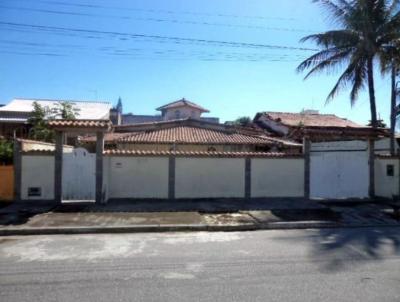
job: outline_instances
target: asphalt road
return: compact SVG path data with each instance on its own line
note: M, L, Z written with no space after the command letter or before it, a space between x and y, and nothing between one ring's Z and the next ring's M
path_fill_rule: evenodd
M201 233L86 235L11 237L0 237L0 302L49 301L204 301L356 301L400 301L400 228L362 228L357 229L289 230L230 233Z

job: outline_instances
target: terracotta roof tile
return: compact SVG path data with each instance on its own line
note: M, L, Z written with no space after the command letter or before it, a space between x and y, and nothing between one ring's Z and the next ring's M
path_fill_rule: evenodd
M52 120L48 122L48 125L53 128L81 128L100 129L110 129L112 125L110 121L108 120Z
M197 109L203 112L208 112L210 111L194 103L189 101L184 98L180 99L182 100L175 101L160 107L155 110L161 111L160 110L176 108L180 107L187 106Z
M287 126L296 127L300 126L307 127L355 127L353 128L365 127L349 120L344 118L341 118L335 115L331 114L307 113L300 113L278 112L264 112L263 116L267 117L275 121Z
M261 152L220 152L186 151L151 151L129 150L106 150L103 155L116 156L165 156L188 157L234 157L243 158L247 157L274 158L288 158L286 157L295 158L302 158L303 154L272 152L265 153Z
M194 144L251 144L262 145L273 144L276 142L266 137L247 135L232 131L222 131L218 130L185 126L175 127L155 130L136 132L132 133L128 136L117 139L118 142L123 143L171 143Z

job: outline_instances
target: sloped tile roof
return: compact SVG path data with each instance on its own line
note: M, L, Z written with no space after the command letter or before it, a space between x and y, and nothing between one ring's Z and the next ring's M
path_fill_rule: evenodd
M210 111L202 107L201 106L189 101L184 98L180 99L182 100L175 101L167 104L156 109L156 110L161 111L159 110L171 109L180 107L187 106L197 109L203 112L208 112Z
M250 144L263 145L274 144L273 141L265 137L247 135L235 132L220 131L218 130L193 127L189 126L178 126L176 127L131 133L131 135L120 138L117 141L121 143L171 143L194 144Z
M251 157L257 157L264 158L262 157L270 158L268 157L279 158L301 158L304 156L302 154L292 153L270 152L226 152L192 151L151 151L129 150L105 150L103 155L116 156L165 156L188 157L236 157L240 158Z
M100 129L110 129L112 125L110 121L108 120L52 120L48 122L48 125L53 128L81 128Z
M294 127L348 127L352 127L356 128L365 127L347 119L338 117L338 116L331 114L307 113L300 113L278 112L265 112L261 114L264 115L263 116L273 120L287 126Z

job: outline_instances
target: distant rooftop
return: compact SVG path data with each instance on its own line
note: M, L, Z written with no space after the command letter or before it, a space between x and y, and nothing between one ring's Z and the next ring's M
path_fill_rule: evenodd
M39 103L43 107L53 108L60 102L67 102L74 103L74 107L79 110L76 119L93 120L104 119L108 119L109 117L110 110L112 106L110 102L102 101L92 101L72 100L50 99L35 99L15 98L8 104L0 108L0 119L3 117L8 119L13 118L17 118L25 120L28 118L29 113L33 111L33 103L35 102Z
M297 127L301 126L306 127L343 127L364 128L365 126L356 123L347 119L339 117L333 114L321 114L317 111L313 111L309 110L298 113L282 112L271 112L269 111L257 114L256 119L263 116L280 123L280 124L291 127Z
M184 98L180 99L180 100L169 103L156 109L156 110L160 111L168 109L170 109L187 106L197 109L208 114L209 110L202 107L201 106L189 101Z

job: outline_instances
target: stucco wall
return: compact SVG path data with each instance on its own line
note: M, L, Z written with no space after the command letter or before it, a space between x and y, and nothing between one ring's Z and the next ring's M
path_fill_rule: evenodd
M244 198L244 179L245 160L241 158L176 158L175 186L175 194L176 198L227 198L231 197Z
M179 108L174 108L166 110L165 115L165 120L171 120L189 118L189 117L195 119L200 119L201 113L201 111L197 109L189 107L177 107ZM176 116L176 111L179 111L179 117Z
M168 157L109 157L108 176L109 198L168 198Z
M251 159L251 197L304 197L304 159L284 159Z
M387 159L375 158L375 190L376 190L375 194L380 197L392 198L399 195L399 159ZM393 165L394 169L394 176L387 176L387 165Z
M54 199L54 156L37 156L23 155L21 161L22 168L21 173L21 198L24 200L50 200ZM41 196L28 196L28 187L37 187L41 188Z

